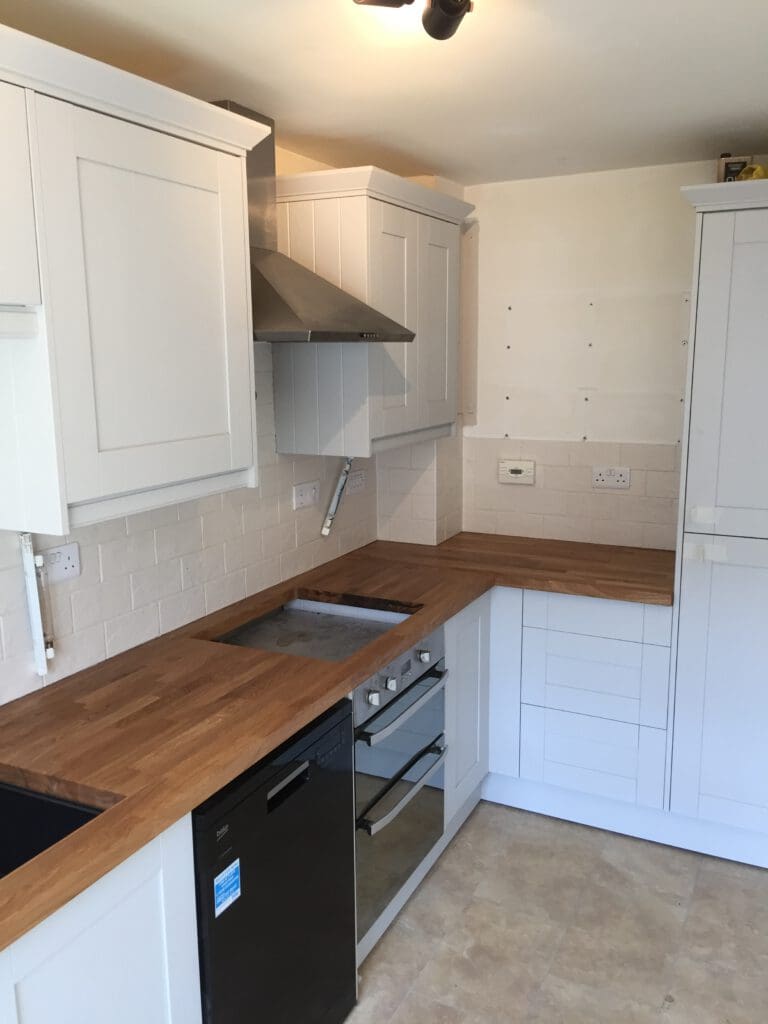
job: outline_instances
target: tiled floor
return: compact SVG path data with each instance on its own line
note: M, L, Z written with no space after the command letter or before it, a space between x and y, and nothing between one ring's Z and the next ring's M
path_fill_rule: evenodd
M768 872L488 804L481 804L363 967L360 1002L347 1024L649 1024L765 1024L768 1020Z

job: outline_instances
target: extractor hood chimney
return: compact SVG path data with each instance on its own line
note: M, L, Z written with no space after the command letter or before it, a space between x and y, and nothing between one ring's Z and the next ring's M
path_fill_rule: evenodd
M247 170L254 340L262 342L412 342L414 333L277 251L274 119L254 112L232 101L225 100L216 104L231 111L269 126L272 130L269 137L248 152L246 163Z

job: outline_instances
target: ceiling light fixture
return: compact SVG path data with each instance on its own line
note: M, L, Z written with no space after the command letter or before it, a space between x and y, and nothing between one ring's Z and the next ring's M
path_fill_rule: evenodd
M447 39L454 35L465 15L473 10L473 0L427 0L422 17L422 23L426 32L434 38L440 40ZM358 4L381 7L396 8L412 4L415 0L354 0Z

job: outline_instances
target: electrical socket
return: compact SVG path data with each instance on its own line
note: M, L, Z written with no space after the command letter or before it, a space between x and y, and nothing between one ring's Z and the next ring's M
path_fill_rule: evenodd
M367 478L366 470L360 469L350 473L347 481L346 492L351 495L363 492L366 488Z
M319 501L320 482L317 480L309 482L294 485L293 490L293 509L296 510L317 505Z
M631 469L627 467L601 466L592 467L592 487L595 489L629 489L631 485Z
M52 584L80 576L81 572L79 549L78 543L74 542L69 544L53 548L40 552L43 558L48 582Z

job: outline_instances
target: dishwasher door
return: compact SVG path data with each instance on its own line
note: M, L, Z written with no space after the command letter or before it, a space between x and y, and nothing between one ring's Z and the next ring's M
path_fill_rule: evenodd
M356 973L352 737L351 704L344 702L304 732L197 809L193 814L204 1021L208 1024L341 1024L356 1003Z

